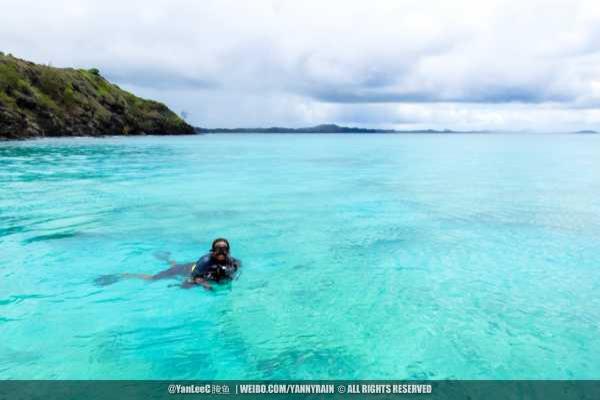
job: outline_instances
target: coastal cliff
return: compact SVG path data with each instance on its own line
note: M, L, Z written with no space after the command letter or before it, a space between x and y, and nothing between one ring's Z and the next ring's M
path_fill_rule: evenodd
M122 89L106 80L97 69L89 69L56 68L49 66L36 64L0 53L0 138L9 139L23 139L36 137L126 135L157 134L194 134L194 129L163 104L155 101L142 99Z

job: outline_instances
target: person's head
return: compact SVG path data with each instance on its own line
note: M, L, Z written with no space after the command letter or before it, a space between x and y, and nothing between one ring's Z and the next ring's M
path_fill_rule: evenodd
M229 243L227 239L221 238L216 238L212 243L211 252L214 259L219 262L225 262L228 257L230 249Z

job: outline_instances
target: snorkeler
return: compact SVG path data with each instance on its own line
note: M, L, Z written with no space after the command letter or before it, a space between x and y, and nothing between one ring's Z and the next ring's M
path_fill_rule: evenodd
M218 238L213 241L210 253L203 256L192 266L189 279L181 285L186 288L196 285L200 285L210 290L211 288L209 281L217 282L231 280L235 277L236 273L241 265L240 261L230 256L230 246L228 241L223 238Z
M235 276L241 265L240 261L230 256L230 246L227 239L221 238L213 240L210 252L203 256L196 263L189 263L177 264L176 261L169 259L169 253L161 253L155 254L155 256L168 262L171 267L156 274L126 273L107 275L101 276L95 279L95 283L101 286L110 285L124 278L137 278L151 281L188 275L188 279L181 284L181 287L188 288L199 285L209 290L213 289L209 282L217 282L232 280Z

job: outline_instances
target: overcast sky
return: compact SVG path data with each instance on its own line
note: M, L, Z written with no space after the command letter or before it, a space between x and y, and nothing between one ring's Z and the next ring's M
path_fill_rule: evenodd
M207 127L265 126L304 126L322 123L406 129L419 128L549 130L600 129L600 7L596 0L534 1L431 1L267 0L263 1L103 0L0 0L0 50L26 59L55 66L98 67L105 77L138 95L162 101L178 113L185 109L192 124Z

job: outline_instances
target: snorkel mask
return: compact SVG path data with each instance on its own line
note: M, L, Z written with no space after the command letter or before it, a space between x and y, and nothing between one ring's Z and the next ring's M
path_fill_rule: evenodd
M227 256L229 252L229 248L226 246L216 246L211 250L213 254L217 255L220 254Z

